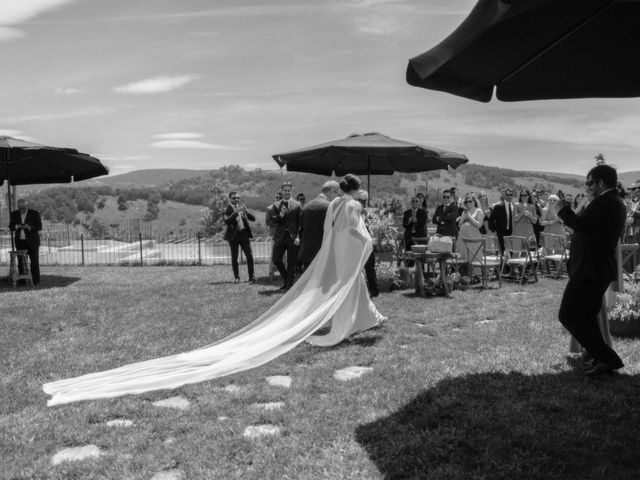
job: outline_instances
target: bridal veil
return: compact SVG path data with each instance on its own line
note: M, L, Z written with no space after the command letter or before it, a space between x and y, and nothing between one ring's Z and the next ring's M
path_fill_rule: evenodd
M48 383L42 389L53 397L48 402L49 406L84 400L115 397L163 389L173 389L183 385L217 378L259 366L287 352L306 339L313 345L328 346L337 344L354 333L371 328L384 319L370 300L362 271L365 263L372 250L372 242L361 217L359 204L346 195L330 202L325 221L322 247L309 267L288 292L255 321L218 342L187 352L127 365L114 369ZM312 334L331 320L331 330L324 337Z

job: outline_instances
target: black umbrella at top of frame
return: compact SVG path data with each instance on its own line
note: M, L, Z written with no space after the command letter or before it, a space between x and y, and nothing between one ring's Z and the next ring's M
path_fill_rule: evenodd
M445 92L483 102L490 102L495 88L498 100L511 101L605 97L640 97L640 0L479 0L472 11L456 30L438 45L409 61L405 79L410 85Z

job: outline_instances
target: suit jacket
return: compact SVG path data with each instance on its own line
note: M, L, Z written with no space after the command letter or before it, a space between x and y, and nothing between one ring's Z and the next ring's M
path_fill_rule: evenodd
M298 256L298 262L310 263L320 249L324 231L323 227L327 211L330 201L325 195L321 194L308 202L302 207L299 233L301 237L301 247Z
M225 216L226 230L223 238L227 241L234 241L238 232L238 219L239 215L231 204L228 204L225 210ZM255 216L249 212L247 212L243 221L244 228L248 234L248 238L253 238L253 236L250 227L249 221L255 221Z
M458 228L456 222L458 216L458 206L453 202L448 205L438 205L432 219L433 223L437 225L436 233L442 235L457 237L458 233Z
M281 242L284 238L286 233L288 232L293 240L299 235L300 224L301 204L292 198L288 199L288 212L283 216L279 215L284 205L287 201L283 200L275 202L272 206L269 219L276 227L273 236L274 242Z
M405 238L420 237L427 237L426 226L427 220L428 220L426 211L420 208L418 208L416 212L416 223L411 222L412 213L412 209L406 210L403 215L403 227L405 230L404 234ZM413 231L415 225L415 234Z
M27 209L25 224L29 225L30 229L24 231L28 248L36 248L40 246L40 238L39 233L42 229L42 224L39 212L31 209ZM21 229L16 230L16 225L21 225L21 215L19 210L14 210L10 216L10 220L9 229L15 232L15 239L18 240L20 236Z
M489 228L494 231L503 236L512 234L513 228L513 216L515 213L515 207L512 203L511 215L509 225L507 225L507 217L506 206L504 202L501 202L493 206L489 219Z
M589 203L581 213L577 214L568 206L561 209L558 214L565 224L573 230L568 265L568 273L570 277L582 279L599 278L610 281L616 280L617 266L615 257L616 247L624 228L626 213L625 207L620 198L615 188L605 192Z

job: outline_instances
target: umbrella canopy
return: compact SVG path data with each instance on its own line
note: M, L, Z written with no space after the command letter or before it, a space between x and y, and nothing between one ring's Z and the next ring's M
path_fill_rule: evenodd
M285 167L290 171L342 176L348 173L359 174L382 174L389 175L395 172L418 172L441 169L454 168L469 161L465 155L395 139L376 133L355 134L346 138L285 153L272 155L280 167Z
M10 185L42 184L49 183L68 183L72 181L78 181L108 174L108 170L98 159L70 148L59 148L37 144L10 137L0 136L0 149L2 153L0 157L0 186L6 179Z
M497 99L504 101L603 97L635 97L640 95L640 0L479 0L469 15L455 31L437 46L409 61L406 78L410 85L441 91L483 102L490 102L495 87Z

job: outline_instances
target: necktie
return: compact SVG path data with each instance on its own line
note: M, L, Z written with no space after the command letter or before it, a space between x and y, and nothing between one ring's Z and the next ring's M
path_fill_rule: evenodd
M507 228L510 230L512 230L512 206L510 202L508 204L508 209Z

